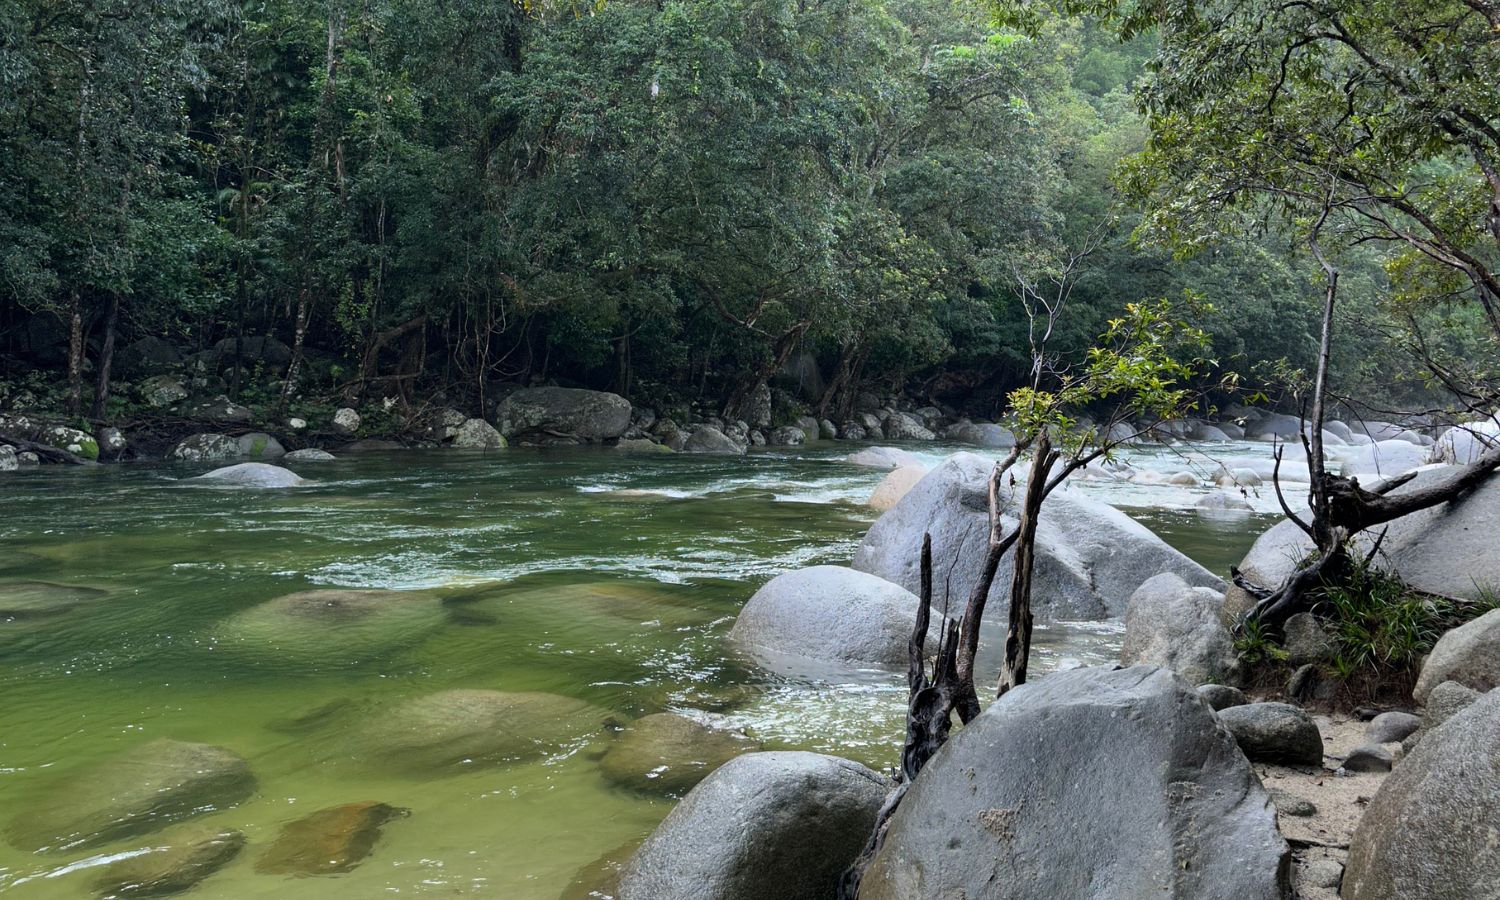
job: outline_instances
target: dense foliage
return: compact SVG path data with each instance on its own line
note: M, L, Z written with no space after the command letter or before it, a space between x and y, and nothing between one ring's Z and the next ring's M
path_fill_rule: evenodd
M930 0L677 0L568 6L477 0L255 0L14 0L0 10L0 358L13 375L42 363L68 383L71 402L107 414L113 347L152 335L198 350L233 338L227 392L285 400L310 385L348 395L438 390L480 405L496 381L555 381L611 389L667 407L693 400L737 413L776 372L819 370L802 401L833 416L847 411L862 388L977 400L992 414L1030 369L1025 300L1067 292L1053 348L1080 354L1127 303L1194 290L1214 303L1213 354L1243 371L1307 365L1315 349L1317 273L1305 265L1293 225L1191 240L1196 258L1176 261L1129 234L1203 234L1205 204L1252 189L1242 172L1189 172L1207 144L1236 136L1171 128L1169 107L1202 76L1227 79L1217 54L1271 53L1273 34L1233 47L1198 30L1165 35L1161 57L1144 18L1127 41L1090 20L1031 19L1012 30L959 3ZM1445 349L1463 304L1431 303L1474 289L1409 240L1404 255L1350 238L1346 384L1377 374L1385 393L1405 391L1391 347L1421 322ZM1462 141L1423 137L1421 99L1372 85L1402 123L1399 133L1362 152L1377 175L1436 139L1421 197L1440 223L1464 218L1482 198L1451 153ZM1210 109L1220 128L1289 129L1321 101L1317 64L1295 65L1279 81L1273 59L1232 86L1277 94L1264 124L1250 92L1238 108ZM1424 93L1452 107L1494 109L1486 82L1452 61L1461 91ZM1155 203L1144 221L1123 210L1113 177L1121 160L1147 146L1127 185ZM265 366L261 335L290 344L292 361ZM1130 90L1145 75L1144 118Z

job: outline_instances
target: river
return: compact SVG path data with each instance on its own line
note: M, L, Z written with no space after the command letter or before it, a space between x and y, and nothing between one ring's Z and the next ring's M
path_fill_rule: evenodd
M0 824L28 814L71 772L157 737L222 745L249 759L259 788L252 800L204 818L248 835L250 848L190 895L225 900L483 895L519 900L556 900L582 866L647 834L675 802L618 788L599 775L595 743L585 740L533 762L426 777L355 769L342 760L346 737L402 699L451 687L547 692L585 700L625 719L662 710L687 710L749 731L772 749L819 749L887 768L897 755L905 695L899 676L874 674L831 684L790 680L758 672L723 646L737 608L771 575L804 565L847 562L874 516L862 503L884 473L841 462L851 447L822 444L737 457L625 454L613 451L409 452L294 466L317 484L289 491L209 489L176 483L196 470L144 464L77 469L58 466L0 476L0 596L16 606L77 595L47 615L0 619ZM443 621L391 642L340 647L248 638L227 624L269 599L315 586L428 590L442 597ZM285 822L326 806L368 799L405 807L411 816L388 825L372 856L347 875L299 879L255 873L254 858ZM1270 519L1266 497L1253 517L1208 521L1189 509L1203 488L1082 483L1078 487L1119 505L1207 567L1223 574ZM0 894L38 898L89 898L92 859L150 842L136 839L89 853L32 854L0 843ZM1081 623L1040 628L1034 670L1113 660L1121 636L1118 623ZM1182 460L1175 451L1149 447L1126 454L1139 464L1166 467ZM957 448L912 448L930 462Z

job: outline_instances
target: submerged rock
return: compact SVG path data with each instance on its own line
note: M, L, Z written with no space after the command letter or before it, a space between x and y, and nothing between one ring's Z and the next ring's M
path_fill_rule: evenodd
M1286 703L1265 702L1241 705L1221 710L1217 714L1247 757L1253 761L1293 765L1320 766L1323 758L1323 744L1321 734L1312 719L1301 709Z
M24 811L11 822L6 833L13 844L27 850L58 850L90 847L159 830L177 821L239 804L255 791L255 781L246 761L226 748L162 739L151 741L83 771L58 784L39 807Z
M1500 887L1500 690L1493 690L1425 736L1374 794L1351 840L1342 896L1347 900L1492 900Z
M146 852L118 860L105 866L93 882L94 889L107 897L161 896L189 890L233 860L247 843L244 834L238 831L212 828L197 828L163 836L162 840Z
M1148 664L1169 668L1193 685L1235 679L1236 656L1230 634L1218 618L1223 596L1213 588L1191 587L1176 574L1164 573L1146 580L1130 597L1125 616L1125 634L1119 658L1124 665Z
M577 699L549 693L454 689L412 698L372 720L360 735L360 752L388 766L413 772L432 773L481 765L491 765L535 757L602 728L611 717L608 711Z
M1197 900L1281 900L1287 894L1289 849L1277 831L1275 810L1250 765L1193 690L1165 669L1140 666L1124 669L1100 667L1053 673L1009 692L948 741L912 785L890 823L886 839L861 883L860 900L1111 898L1170 897Z
M21 620L42 619L66 613L80 606L94 602L106 596L107 592L100 589L47 582L21 581L0 582L0 624Z
M846 567L825 565L801 569L779 575L760 588L743 607L729 634L730 641L748 651L759 663L775 671L796 672L827 667L903 667L906 663L909 643L919 599L907 590L875 576ZM941 624L934 624L929 633L937 635Z
M826 900L834 896L841 873L854 860L872 830L889 786L884 778L852 761L806 752L762 752L743 755L731 760L691 791L651 835L624 868L620 881L619 900Z
M656 713L625 725L599 763L605 777L618 784L636 789L675 794L685 793L722 765L738 755L758 749L759 743L739 732L711 728L685 716L672 713Z
M285 825L276 839L256 862L255 871L265 874L326 875L348 872L369 856L387 823L410 814L407 810L376 802L358 802L320 810Z
M1096 620L1124 614L1128 597L1149 577L1164 572L1175 573L1190 585L1223 589L1223 582L1119 510L1063 488L1054 492L1045 503L1039 520L1033 586L1033 603L1038 620ZM944 568L936 581L935 605L941 609L945 585L950 603L963 603L977 581L988 546L988 479L995 462L973 454L959 453L935 468L871 527L856 553L853 566L915 591L920 586L919 562L923 533L932 533L934 560ZM1010 580L1001 576L992 586L988 609L991 615L1005 615ZM1014 487L1002 486L1003 518L1007 532L1016 529ZM1001 563L1001 572L1009 572L1013 549Z
M283 595L236 614L221 624L215 633L222 647L259 659L294 660L320 665L351 664L375 657L396 647L415 642L447 620L440 600L432 594L406 591L322 589Z
M302 486L311 483L293 472L282 467L265 463L242 463L216 469L186 481L243 487L268 488L282 488Z

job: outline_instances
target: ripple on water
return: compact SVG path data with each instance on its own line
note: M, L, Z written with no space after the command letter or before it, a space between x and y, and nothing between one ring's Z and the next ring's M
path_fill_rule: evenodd
M672 806L669 801L614 787L601 775L590 727L599 716L627 719L670 710L749 730L773 747L824 750L883 767L896 761L906 695L899 673L864 673L824 683L767 677L727 650L723 639L739 607L768 577L804 565L848 562L873 516L861 504L885 473L842 464L847 448L823 445L730 458L517 451L481 456L426 454L337 460L319 465L316 485L295 494L246 491L188 495L170 480L202 471L192 466L120 466L86 479L48 470L17 480L0 521L0 572L4 582L60 585L35 595L62 599L25 634L0 632L0 696L5 696L5 734L0 736L0 809L32 803L49 773L95 763L157 738L225 745L251 762L259 793L239 807L204 817L205 826L243 831L251 841L244 855L193 890L201 900L347 900L390 894L481 894L525 900L554 900L582 866L646 834ZM398 766L342 764L369 734L415 698L456 690L544 695L588 711L589 727L546 736L537 753L497 751L498 764L425 773L415 750ZM316 810L366 800L412 810L411 818L383 833L370 859L336 879L289 879L254 874L254 859L283 826ZM259 621L269 602L296 592L330 588L430 593L418 616L365 629ZM43 860L0 844L0 891L23 898L90 898L90 873L73 859ZM1111 660L1120 640L1118 623L1039 626L1034 672ZM1180 514L1150 513L1180 546L1226 540ZM980 660L985 680L994 677L998 641L986 634ZM103 858L140 849L124 843L100 849Z

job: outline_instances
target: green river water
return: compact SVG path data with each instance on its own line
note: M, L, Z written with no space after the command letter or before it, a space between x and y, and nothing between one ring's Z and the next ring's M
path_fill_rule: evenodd
M722 642L739 606L771 575L807 564L848 562L873 515L861 502L884 474L838 461L850 448L825 445L742 457L636 456L610 451L409 452L294 466L318 484L286 491L208 489L175 483L196 470L159 465L52 468L0 475L0 592L73 592L81 601L53 614L0 619L0 827L32 815L75 772L157 737L222 745L248 759L259 787L250 801L200 818L247 834L248 849L190 895L235 900L479 895L526 900L555 900L583 866L645 836L676 801L615 787L598 770L599 737L584 739L535 761L425 775L347 765L352 736L403 699L452 687L546 692L584 700L624 719L664 710L694 711L748 731L770 748L829 751L884 769L896 758L905 695L898 675L872 675L832 683L790 680L756 672ZM316 586L428 590L442 597L442 618L391 644L342 646L247 638L235 615L275 597ZM318 808L357 801L382 801L412 811L387 826L371 857L346 875L305 878L257 874L253 860L284 824ZM1105 496L1220 573L1241 556L1265 518L1214 524L1181 510L1193 492ZM88 898L96 862L151 842L140 838L88 851L34 854L0 842L0 893L21 898ZM1120 627L1106 622L1039 629L1034 671L1113 659Z

